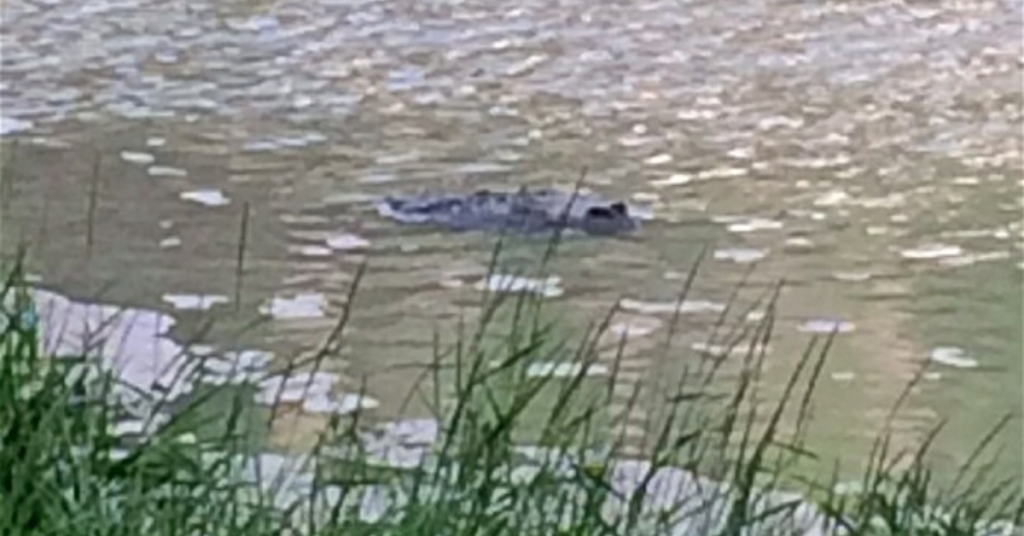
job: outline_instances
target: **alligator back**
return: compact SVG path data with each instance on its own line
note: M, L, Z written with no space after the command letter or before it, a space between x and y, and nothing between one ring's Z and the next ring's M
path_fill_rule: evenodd
M378 211L383 215L404 223L436 225L454 230L509 231L529 233L548 232L563 228L595 235L609 235L635 231L639 226L638 220L630 215L625 203L608 201L589 194L578 194L574 200L571 193L553 189L521 190L514 192L499 192L480 190L470 194L418 194L407 196L388 196L378 203Z

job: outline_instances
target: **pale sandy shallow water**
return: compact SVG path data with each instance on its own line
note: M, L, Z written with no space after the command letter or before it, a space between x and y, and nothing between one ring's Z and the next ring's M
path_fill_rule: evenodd
M601 314L619 296L632 301L618 329L641 333L626 355L622 405L634 384L693 360L697 353L683 350L664 363L658 356L677 290L700 245L712 240L712 252L694 290L676 348L701 350L716 312L755 262L747 299L784 277L788 280L767 377L771 394L811 334L838 327L842 330L817 401L815 447L853 460L863 454L892 401L922 363L935 363L897 427L909 442L945 415L952 419L938 459L952 465L1005 412L1016 412L1008 445L1021 451L1021 95L1020 4L1012 2L753 2L527 3L477 2L160 2L130 0L116 3L4 2L1 129L4 137L4 251L20 238L34 243L33 262L45 283L71 295L163 310L178 317L179 340L198 330L206 317L219 319L209 338L287 354L312 349L333 326L359 262L371 265L343 355L326 365L350 391L365 378L382 415L397 410L416 377L403 365L425 361L435 328L450 331L463 309L474 304L489 260L490 239L405 228L379 218L367 202L378 194L427 188L570 184L581 166L591 166L590 188L653 206L654 219L630 240L573 240L552 268L559 281L550 301L576 325ZM251 209L243 299L235 304L235 252L244 204ZM93 245L85 250L90 192L95 191ZM101 181L91 179L98 154ZM1006 469L1021 472L1019 457Z

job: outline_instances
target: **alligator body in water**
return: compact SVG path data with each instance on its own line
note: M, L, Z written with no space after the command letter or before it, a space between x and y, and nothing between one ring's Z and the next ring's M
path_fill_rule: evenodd
M549 232L562 229L593 235L607 236L628 233L639 229L639 221L625 203L603 199L591 194L576 194L575 199L571 193L553 189L521 190L514 192L501 192L481 190L468 194L418 194L407 196L387 196L376 205L380 214L404 223L433 225L459 231L507 231L531 234Z

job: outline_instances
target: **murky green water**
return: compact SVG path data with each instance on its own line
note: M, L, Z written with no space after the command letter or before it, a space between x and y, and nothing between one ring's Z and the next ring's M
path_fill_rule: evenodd
M1021 278L1021 6L1014 2L632 2L363 1L239 2L129 0L86 4L14 0L2 3L4 174L3 247L9 254L18 240L31 242L33 267L47 284L67 294L174 311L181 339L198 332L209 316L218 320L207 340L235 340L287 354L314 348L334 325L359 262L370 262L343 357L326 364L355 391L364 377L383 414L397 409L419 373L405 365L428 360L435 329L450 337L457 318L476 302L493 243L489 238L410 229L379 218L366 200L394 191L571 184L586 165L592 189L653 206L654 219L630 240L572 240L552 267L564 293L551 301L574 325L599 316L620 296L634 303L622 320L644 333L626 350L621 403L634 386L663 370L659 351L670 315L666 311L703 242L713 245L668 366L678 368L692 360L722 304L756 261L743 295L749 300L782 276L788 281L766 374L775 393L810 336L807 322L842 320L854 329L840 335L820 386L813 445L829 455L851 458L865 454L889 407L921 365L939 356L896 425L908 442L947 416L951 425L938 450L941 459L955 463L1006 412L1015 414L1007 440L1007 470L1021 472L1022 351ZM236 301L236 258L244 204L251 207L241 299ZM289 319L269 319L259 311L270 299L296 297ZM208 311L175 310L196 294L221 295L226 302Z

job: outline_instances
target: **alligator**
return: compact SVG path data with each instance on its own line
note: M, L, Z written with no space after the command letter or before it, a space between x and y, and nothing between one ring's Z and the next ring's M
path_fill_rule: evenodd
M386 196L376 205L380 214L403 223L439 226L456 231L507 231L531 234L550 232L561 229L599 236L617 235L635 231L640 227L639 219L631 215L627 205L620 201L609 201L592 194L572 193L548 188L531 190L522 188L514 192L479 190L469 194L441 194L425 193L402 196Z

